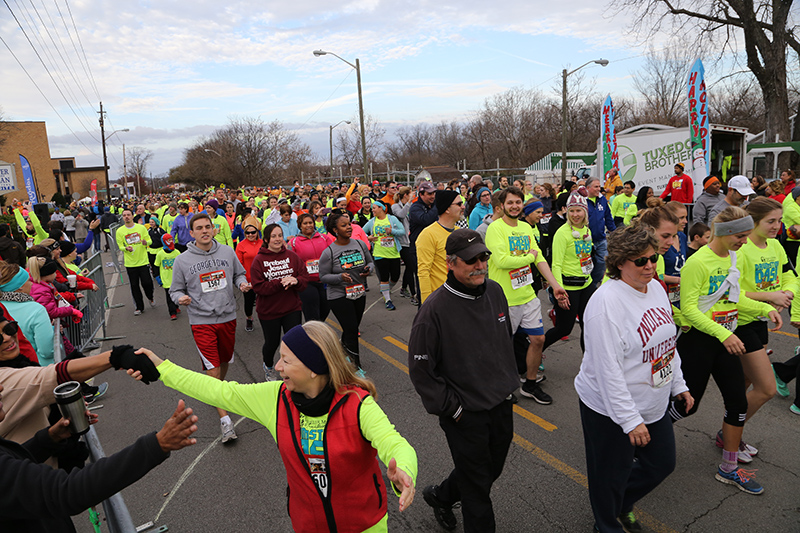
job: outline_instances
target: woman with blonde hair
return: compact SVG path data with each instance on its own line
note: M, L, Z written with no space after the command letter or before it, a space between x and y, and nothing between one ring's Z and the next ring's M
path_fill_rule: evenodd
M370 380L356 376L334 331L322 322L310 321L289 330L282 338L279 360L275 367L282 379L278 381L250 384L222 381L180 367L170 361L164 361L144 347L136 352L148 356L165 385L199 400L243 415L264 425L277 443L286 471L288 487L288 508L294 532L330 531L369 532L387 531L388 518L383 477L376 456L387 466L387 476L400 500L400 511L405 510L414 499L417 460L415 451L396 430L376 402L376 388ZM139 371L128 370L129 374L138 379L143 377Z
M753 218L743 209L731 205L715 217L712 224L710 242L692 255L687 261L681 272L680 300L683 319L692 328L680 336L676 346L681 356L681 369L690 393L694 400L693 406L682 400L672 400L669 414L676 421L692 414L698 409L709 380L712 375L720 391L725 406L722 433L723 456L715 477L720 482L734 485L748 494L761 494L764 488L753 479L753 473L738 468L739 454L743 429L748 411L745 376L741 359L747 352L747 347L736 333L740 314L769 317L778 330L783 324L780 315L771 305L751 299L744 292L740 283L741 262L737 262L737 253L746 242L754 227Z

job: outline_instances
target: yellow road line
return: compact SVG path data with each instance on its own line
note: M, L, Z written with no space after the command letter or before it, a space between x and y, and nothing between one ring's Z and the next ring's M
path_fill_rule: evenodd
M515 413L546 430L551 432L557 429L557 426L551 423L523 408L516 404L513 408ZM387 336L383 339L406 352L408 351L407 345L396 339L390 336ZM383 355L380 356L385 358Z
M770 333L775 333L791 337L796 339L798 338L798 334L796 333L791 333L778 330L779 331L770 331Z
M586 476L577 470L538 447L514 432L513 442L542 461L578 484L584 488L588 488L588 480ZM635 507L637 519L646 526L657 533L678 533L677 531L664 524L649 514ZM366 341L359 339L360 344L408 375L408 367ZM522 411L546 424L550 424L553 429L547 429L551 431L557 427L519 407L514 405L514 411L524 417L528 418ZM407 345L393 337L388 336L383 339L407 352ZM328 323L337 330L341 331L339 325L329 319Z

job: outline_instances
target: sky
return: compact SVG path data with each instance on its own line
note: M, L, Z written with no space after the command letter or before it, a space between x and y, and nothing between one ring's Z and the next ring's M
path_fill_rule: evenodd
M328 160L329 125L358 117L355 70L332 55L314 57L313 49L332 51L352 63L360 59L365 112L376 118L390 134L403 125L465 119L491 96L516 86L551 91L560 81L561 71L602 57L611 61L605 68L592 64L583 69L599 93L628 96L633 92L631 75L641 64L645 50L623 36L629 14L608 18L605 4L596 0L571 0L567 2L446 0L380 0L276 2L187 0L132 0L125 2L94 0L8 0L0 9L0 98L0 108L6 121L46 120L52 157L76 156L77 166L103 165L97 113L101 99L107 115L105 136L122 129L107 140L111 179L121 175L122 145L148 148L155 154L149 168L156 176L181 163L183 151L227 122L231 116L257 116L268 122L277 119L307 143L323 162Z

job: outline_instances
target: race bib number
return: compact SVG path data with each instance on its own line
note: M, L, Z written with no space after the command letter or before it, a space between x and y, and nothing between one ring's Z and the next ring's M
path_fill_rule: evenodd
M651 378L650 385L654 388L659 388L664 386L671 382L673 373L672 362L674 355L674 349L672 349L651 363Z
M668 285L668 295L670 303L678 303L680 300L680 284L675 284L673 285Z
M530 265L528 265L523 267L512 270L509 273L512 288L516 290L531 284L533 283L532 271Z
M365 288L363 284L357 284L351 285L346 287L346 298L352 300L356 300L365 295Z
M227 282L224 270L216 271L200 274L200 280L202 291L205 293L221 290L227 287Z
M140 243L141 242L141 238L140 234L138 232L125 235L124 239L127 245L132 246Z
M726 329L732 332L735 330L738 324L738 310L712 312L712 318L714 322L722 326Z
M319 260L317 259L315 260L307 260L306 263L307 272L310 274L318 274L319 272Z
M325 461L324 457L309 457L309 467L312 479L318 490L322 493L325 498L328 494L328 480Z
M582 253L577 257L579 258L581 270L583 274L588 275L592 274L593 266L593 262L590 253Z
M382 236L379 241L381 247L391 248L395 247L395 241L393 237L389 236Z

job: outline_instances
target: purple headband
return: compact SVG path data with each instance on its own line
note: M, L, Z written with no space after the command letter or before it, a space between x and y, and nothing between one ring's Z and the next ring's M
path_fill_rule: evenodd
M329 368L324 354L322 350L308 335L302 325L298 325L289 330L283 337L282 341L306 367L316 374L329 374Z

